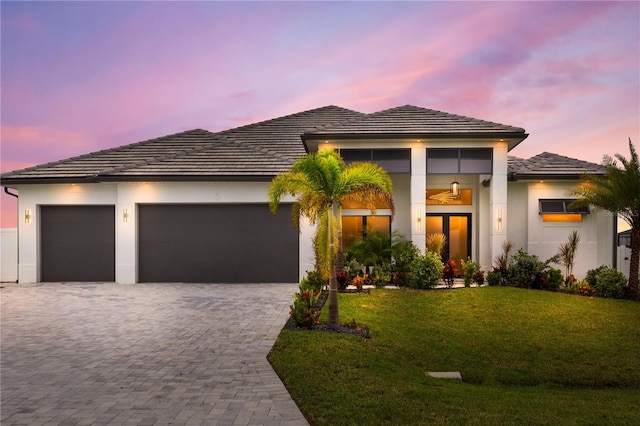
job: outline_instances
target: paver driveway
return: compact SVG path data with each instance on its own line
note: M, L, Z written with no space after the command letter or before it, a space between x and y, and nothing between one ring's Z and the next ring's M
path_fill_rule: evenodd
M1 303L1 420L2 425L42 424L61 425L152 425L279 424L302 425L307 423L265 357L286 320L295 285L153 284L122 285L109 283L6 284L0 291Z

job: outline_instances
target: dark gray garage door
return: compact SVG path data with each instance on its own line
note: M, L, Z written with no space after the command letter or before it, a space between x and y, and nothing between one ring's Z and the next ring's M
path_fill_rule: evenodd
M264 204L219 205L139 205L138 264L140 282L247 283L298 282L298 231L293 228L288 205L282 205L275 217Z
M41 281L47 282L72 281L104 281L111 282L115 281L115 206L41 206L40 211L41 260Z

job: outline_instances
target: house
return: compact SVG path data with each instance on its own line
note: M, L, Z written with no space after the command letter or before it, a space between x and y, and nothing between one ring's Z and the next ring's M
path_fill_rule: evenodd
M449 240L445 256L456 259L471 257L487 269L507 239L543 259L550 257L573 229L578 229L582 239L575 269L577 277L599 264L615 264L615 219L603 212L588 209L570 210L567 189L575 184L583 172L602 173L600 165L548 153L524 160L507 154L529 136L520 128L408 105L368 114L333 106L329 106L215 133L197 129L3 174L1 185L19 192L19 282L110 281L121 283L156 282L296 282L313 267L312 226L303 222L300 233L293 228L286 201L274 217L267 207L267 189L273 176L288 170L299 155L326 147L338 150L346 162L373 161L384 167L393 179L396 214L392 222L388 206L380 205L374 213L352 202L343 206L345 241L353 240L371 228L385 232L398 231L423 248L427 233L443 232Z

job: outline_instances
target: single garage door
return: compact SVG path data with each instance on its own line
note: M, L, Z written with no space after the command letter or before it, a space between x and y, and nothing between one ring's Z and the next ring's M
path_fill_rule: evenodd
M40 206L41 262L41 282L97 281L111 282L115 281L115 206Z
M298 258L299 234L293 227L288 205L281 206L278 214L274 216L265 204L202 205L198 204L180 205L140 205L138 209L138 281L143 282L239 283L298 282Z

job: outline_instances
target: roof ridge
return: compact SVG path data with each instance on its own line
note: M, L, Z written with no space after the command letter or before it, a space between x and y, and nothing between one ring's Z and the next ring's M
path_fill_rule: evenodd
M521 128L510 125L488 120L473 117L459 114L452 113L441 110L430 108L421 107L408 104L403 106L397 107L391 109L400 109L408 107L421 111L427 111L439 114L442 114L451 117L463 119L475 122L480 122L492 124L512 128L517 129L521 129Z
M203 145L186 147L177 151L167 154L155 156L129 164L118 167L111 168L104 172L100 172L98 176L104 176L125 171L125 170L155 163L173 158L180 158L190 153L201 151L209 148L209 144L203 142ZM151 142L157 139L159 139L178 136L197 131L206 132L211 136L215 137L215 133L201 129L194 129L192 130L178 133L171 135L167 135L162 137L127 145L120 148L128 148L142 143Z
M547 156L551 156L569 160L576 162L585 163L591 165L597 166L601 166L601 164L595 163L588 161L575 158L564 155L554 153L546 151L545 151L530 158L524 161L527 161L533 159L537 157Z
M270 119L218 132L215 134L229 141L237 144L241 144L256 151L268 154L273 157L285 161L289 161L286 155L274 151L266 146L262 146L257 144L253 144L249 142L242 141L234 137L234 133L238 133L243 131L255 129L259 127L297 118L301 118L307 116L323 111L337 111L353 113L365 115L364 113L334 105L329 105L320 107ZM324 125L313 125L300 131L300 135L312 130L328 126L333 126L347 122L345 120L338 120Z
M315 108L303 111L269 119L232 128L217 132L217 134L222 134L245 129L252 128L279 120L302 116L311 113L323 110L332 109L338 109L344 111L359 113L358 111L352 110L334 105L327 105L327 106Z

